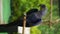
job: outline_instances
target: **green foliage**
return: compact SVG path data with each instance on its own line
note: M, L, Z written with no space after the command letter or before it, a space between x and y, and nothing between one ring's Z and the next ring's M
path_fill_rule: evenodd
M13 16L13 20L17 19L17 18L23 14L25 12L29 12L27 11L33 8L35 8L39 9L39 5L41 4L45 4L47 6L48 10L47 14L45 14L47 15L42 18L43 19L49 20L50 16L49 17L50 13L50 0L13 0L16 1L20 1L16 3L20 6L14 6L17 8L17 12L14 13L17 15ZM59 30L60 26L60 25L56 24L58 25L54 24L52 27L52 29L49 28L49 25L42 25L34 27L31 28L31 34L60 34L60 28ZM52 7L53 8L52 13L53 13L52 18L54 20L59 18L58 13L58 9L59 9L57 4L55 0L54 3ZM14 3L14 2L13 1L13 3ZM46 17L47 17L47 18L46 19ZM58 27L57 28L57 26L58 26ZM56 32L58 33L55 33Z
M31 27L31 33L29 34L41 34L41 31L37 29L37 26L33 27Z
M40 4L45 4L48 7L48 9L50 9L50 0L13 0L12 5L13 5L14 9L13 11L14 11L14 13L16 15L12 16L11 20L13 21L16 20L19 16L21 16L24 12L28 12L28 10L32 9L32 8L36 8L39 9L39 6ZM16 19L14 19L14 16ZM16 16L16 17L15 16Z

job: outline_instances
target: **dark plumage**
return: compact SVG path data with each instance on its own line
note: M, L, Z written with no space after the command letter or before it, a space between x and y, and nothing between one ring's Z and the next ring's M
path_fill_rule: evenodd
M39 25L41 22L42 19L41 19L43 15L45 15L45 12L46 12L46 6L44 5L44 6L42 5L41 6L43 6L43 7L41 7L41 9L39 10L38 9L31 9L26 13L27 15L26 17L27 19L26 19L26 27L32 27L33 26ZM22 16L18 17L18 19L13 22L10 22L10 20L9 20L9 24L2 24L2 25L0 25L0 32L8 32L9 34L11 34L12 32L17 32L18 28L17 28L18 26L23 26L23 18L24 18L24 15L22 15ZM45 7L44 6L45 6ZM44 7L44 8L43 8ZM10 18L11 18L11 17Z
M42 19L41 19L45 12L46 8L46 6L44 5L40 5L42 9L42 10L37 11L39 10L37 9L31 9L25 14L27 14L26 19L27 17L26 22L26 27L30 27L40 24ZM13 22L8 22L10 23L5 26L23 26L23 19L24 15L23 14L20 18L19 16L17 20ZM44 11L44 9L45 9L45 10Z

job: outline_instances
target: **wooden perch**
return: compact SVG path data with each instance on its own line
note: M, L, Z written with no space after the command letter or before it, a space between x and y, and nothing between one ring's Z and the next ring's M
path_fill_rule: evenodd
M50 21L48 20L42 20L42 24L44 25L48 24L48 26ZM60 19L55 19L57 20L53 20L51 24L56 24L60 22Z
M24 14L24 18L23 27L22 34L25 34L25 30L26 24L26 13Z
M51 29L52 21L52 6L53 2L52 4L53 0L50 0L51 4L50 2L50 10L51 8L50 13L50 19L49 26Z

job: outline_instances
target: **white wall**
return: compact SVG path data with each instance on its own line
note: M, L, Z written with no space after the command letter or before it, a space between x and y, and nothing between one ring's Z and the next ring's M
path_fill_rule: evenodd
M24 33L26 34L30 34L30 27L25 27ZM22 34L22 32L23 28L19 26L18 27L18 34Z
M2 0L0 0L0 24L3 24L3 18L2 11L3 13L2 8L3 10L2 5Z

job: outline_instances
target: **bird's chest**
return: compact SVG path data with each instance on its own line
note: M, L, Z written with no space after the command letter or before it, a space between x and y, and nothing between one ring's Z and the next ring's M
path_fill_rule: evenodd
M35 13L31 14L26 18L31 21L36 21L38 19L36 15L35 14Z
M37 13L34 13L36 18L39 19L41 19L41 15L40 12L35 12Z

